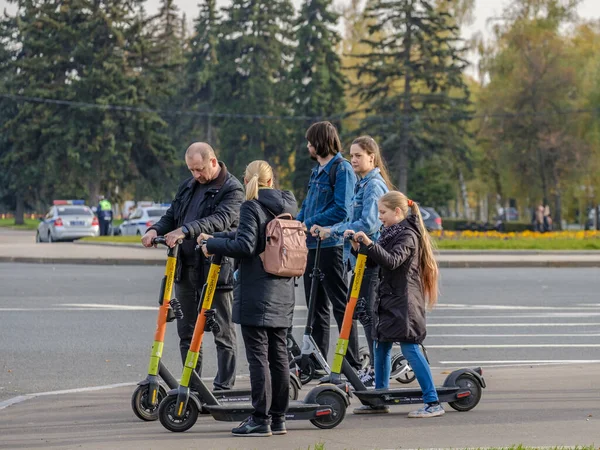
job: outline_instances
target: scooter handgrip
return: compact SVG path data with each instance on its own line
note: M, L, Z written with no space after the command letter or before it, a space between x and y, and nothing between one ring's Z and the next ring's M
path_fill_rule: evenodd
M176 319L180 320L183 319L184 315L181 306L180 302L175 298L172 298L169 303L171 308L172 309Z

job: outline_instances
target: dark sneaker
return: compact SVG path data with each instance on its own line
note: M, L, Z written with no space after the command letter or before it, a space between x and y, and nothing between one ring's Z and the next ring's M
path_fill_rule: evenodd
M249 416L248 418L243 421L240 425L232 430L232 434L236 436L248 436L265 437L272 436L271 426L267 424L260 424L255 421L253 416Z
M271 428L272 434L275 435L282 435L287 434L286 424L285 421L272 421Z
M359 374L361 381L366 388L373 388L375 384L375 375L374 370L366 370Z
M423 418L438 417L444 414L445 412L442 406L438 404L430 405L426 404L424 407L418 410L410 412L408 415L409 418Z
M382 414L389 413L390 411L389 407L386 405L378 406L362 405L362 406L355 408L353 411L354 414Z

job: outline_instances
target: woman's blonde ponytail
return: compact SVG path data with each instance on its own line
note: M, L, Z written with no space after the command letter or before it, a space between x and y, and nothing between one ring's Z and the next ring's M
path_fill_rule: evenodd
M273 172L271 166L266 161L256 160L247 165L245 173L246 191L246 200L251 200L258 199L259 188L264 187L269 187L269 183L273 181Z

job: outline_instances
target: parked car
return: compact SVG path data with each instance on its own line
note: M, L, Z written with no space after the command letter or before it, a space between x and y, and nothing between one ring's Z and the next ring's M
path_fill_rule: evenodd
M425 226L428 231L442 231L442 221L441 217L434 208L429 207L419 206L420 210Z
M36 235L36 242L49 242L73 240L84 237L94 237L99 235L99 223L97 218L89 207L85 205L83 200L54 200L53 205L45 217L40 219Z
M168 204L159 204L151 206L139 207L134 210L127 220L126 220L120 225L116 234L127 235L143 235L149 227L158 221L167 211L170 205Z

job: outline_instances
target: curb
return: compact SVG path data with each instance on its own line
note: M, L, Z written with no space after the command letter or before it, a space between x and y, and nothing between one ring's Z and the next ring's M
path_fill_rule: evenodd
M166 260L162 259L128 259L106 258L53 258L31 257L5 256L0 256L0 262L20 263L39 264L60 264L83 265L117 265L122 266L126 265L141 266L164 266Z
M438 261L439 268L593 268L600 267L600 259L589 261L561 261L557 260L539 261ZM102 265L125 266L164 266L165 262L163 259L129 259L107 258L53 258L31 257L7 256L0 256L0 262L39 264L59 264L82 265Z
M549 260L547 261L438 261L438 266L441 268L595 268L600 267L600 260L584 261L569 261Z

